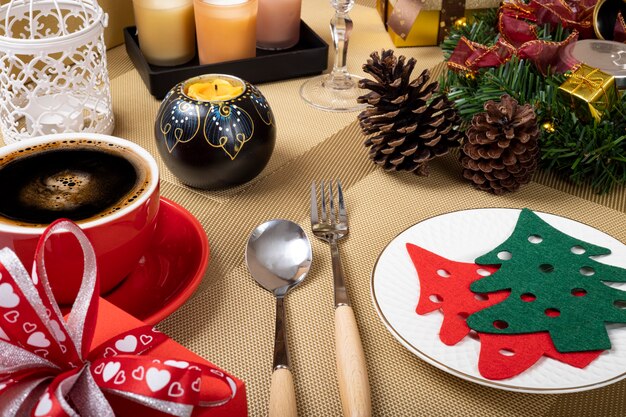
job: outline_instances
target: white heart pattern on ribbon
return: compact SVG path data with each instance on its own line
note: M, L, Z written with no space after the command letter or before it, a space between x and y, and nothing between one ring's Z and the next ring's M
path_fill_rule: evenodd
M122 352L131 353L135 352L137 345L137 338L132 335L127 335L126 337L115 342L115 347L118 351Z
M107 382L113 378L119 371L121 367L121 363L119 362L110 362L105 365L105 366L103 370L102 377L105 383L106 382Z
M37 326L35 324L28 322L27 322L23 324L23 328L24 332L28 334L31 333L36 330Z
M103 355L105 358L115 356L117 356L117 352L113 349L111 347L107 347Z
M12 308L16 307L19 303L19 299L18 295L14 292L13 288L9 283L0 284L0 307L7 308Z
M167 360L163 362L166 366L167 365L181 369L186 369L188 366L189 368L189 363L185 361Z
M34 415L37 417L45 416L46 415L52 410L53 404L51 400L50 395L49 393L45 393L40 399L35 410Z
M180 397L184 395L184 390L179 382L175 382L170 385L170 387L168 391L168 395L172 397Z
M51 343L42 332L38 331L39 332L32 333L27 340L27 344L31 345L31 346L44 348L50 346Z
M139 381L143 380L145 372L145 370L143 366L140 366L133 371L131 374L132 378Z
M47 358L49 354L48 350L42 349L36 349L38 350L34 350L34 353L38 355L44 357L42 358Z
M94 370L94 373L98 375L100 375L102 373L105 366L104 362L103 364L102 362L101 364L97 366Z
M166 370L160 370L156 368L149 368L146 373L146 380L147 384L151 391L156 392L164 388L169 382L171 378L170 372Z
M6 321L13 324L16 323L19 317L19 312L15 310L13 310L4 314L4 317Z
M51 320L50 322L50 326L52 330L52 332L57 341L62 342L66 341L66 336L64 332L61 330L60 325L56 320Z
M125 372L123 370L118 373L117 374L113 382L114 384L119 385L120 385L126 382Z
M191 388L192 390L196 392L200 392L201 384L201 378L199 377L192 383Z
M141 335L140 338L141 343L145 346L146 345L148 345L151 341L152 343L153 338L152 336L146 335Z

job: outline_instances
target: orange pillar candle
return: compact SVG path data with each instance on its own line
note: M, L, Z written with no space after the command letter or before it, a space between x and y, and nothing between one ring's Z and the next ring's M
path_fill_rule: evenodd
M196 45L195 36L195 27L193 15L193 0L133 0L134 12L138 33L140 49L148 62L155 65L164 66L172 66L182 64L194 58Z
M201 64L208 64L254 57L256 53L256 32L257 0L194 0L194 5L199 59Z
M258 0L259 4L258 9L256 39L257 37L257 47L263 49L276 50L289 48L295 45L299 41L300 29L301 0Z

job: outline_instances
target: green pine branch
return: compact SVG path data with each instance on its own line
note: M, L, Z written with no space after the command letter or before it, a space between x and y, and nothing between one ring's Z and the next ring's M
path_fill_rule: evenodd
M460 39L464 36L468 39L486 45L493 45L496 41L498 36L497 25L497 9L494 8L479 12L473 15L473 16L465 26L452 27L448 35L444 40L441 45L444 54L445 60L448 60L453 51L456 47Z
M543 167L554 171L576 184L588 183L598 193L606 193L616 186L626 185L626 94L622 97L614 108L604 115L600 122L585 122L577 117L570 103L557 96L558 87L566 80L564 75L553 74L545 76L538 71L531 62L514 58L498 68L482 69L471 75L450 70L440 79L441 89L457 107L466 126L474 115L484 111L484 104L490 100L499 100L503 94L509 94L521 104L530 103L535 109L540 125L548 121L554 130L544 130L540 143ZM447 61L462 37L489 47L497 42L499 35L497 28L497 8L476 14L467 25L452 28L449 36L441 45ZM544 26L537 29L539 39L559 42L565 40L571 32L561 27Z
M560 102L553 105L552 113L554 132L545 131L541 142L543 166L560 174L576 184L588 183L598 193L606 193L616 186L623 186L626 182L626 95L622 95L617 104L610 112L604 114L600 122L586 123L578 118L572 111L568 102Z
M540 73L531 62L514 57L503 65L497 68L490 68L481 70L474 76L468 76L450 70L448 76L442 82L442 89L456 105L464 121L469 122L474 115L484 111L484 104L490 100L498 101L503 94L508 94L516 99L521 104L529 103L535 108L539 120L543 119L545 113L550 110L545 105L554 101L557 87L566 80L563 75L553 75L547 77Z

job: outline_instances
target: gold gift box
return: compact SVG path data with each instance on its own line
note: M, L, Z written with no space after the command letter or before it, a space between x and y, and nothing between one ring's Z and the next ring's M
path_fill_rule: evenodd
M593 119L600 121L604 112L610 110L617 101L618 95L614 76L585 64L582 64L569 75L567 80L559 87L558 92L562 99L570 101L576 113L582 120L589 121Z
M376 6L394 45L398 47L425 46L434 46L438 45L439 30L445 30L440 24L440 18L442 6L442 0L426 0L422 2L422 6L420 11L410 30L404 39L400 34L395 33L392 28L387 25L389 19L398 0L376 0ZM469 19L476 11L492 8L497 8L500 4L500 0L465 0L465 17Z

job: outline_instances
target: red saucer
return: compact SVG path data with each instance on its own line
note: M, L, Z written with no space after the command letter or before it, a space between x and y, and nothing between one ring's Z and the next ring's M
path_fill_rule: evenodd
M156 231L150 247L141 259L135 270L119 285L103 297L125 311L148 324L156 324L174 312L193 294L202 279L207 267L209 258L209 245L206 233L196 218L183 207L167 199L161 198Z

